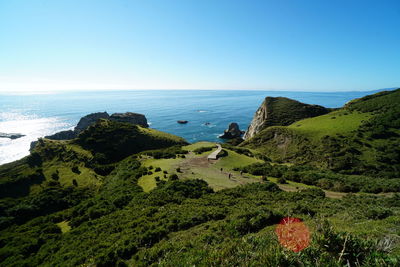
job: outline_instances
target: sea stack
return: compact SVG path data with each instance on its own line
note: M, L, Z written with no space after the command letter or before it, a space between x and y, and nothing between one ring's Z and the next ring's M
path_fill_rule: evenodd
M228 129L225 130L223 134L219 136L219 138L226 139L232 139L241 137L241 136L243 133L244 132L239 129L239 125L236 123L233 122L229 124Z

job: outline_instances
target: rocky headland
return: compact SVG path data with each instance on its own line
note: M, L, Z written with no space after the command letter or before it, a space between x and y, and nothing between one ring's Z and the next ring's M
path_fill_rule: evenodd
M96 113L92 113L85 116L80 119L76 127L72 130L61 131L56 133L52 135L46 136L44 138L52 140L68 140L76 138L81 132L85 130L90 126L96 123L100 119L107 119L112 121L130 123L130 124L139 125L143 127L148 128L149 126L146 119L145 115L137 113L130 112L122 113L115 113L110 116L107 112L98 112ZM36 146L37 141L33 141L35 142L31 142L30 148L31 150Z
M266 97L261 105L256 112L243 138L248 140L262 130L270 126L286 126L291 124L296 121L303 119L323 115L333 110L317 105L306 104L295 100L283 97Z

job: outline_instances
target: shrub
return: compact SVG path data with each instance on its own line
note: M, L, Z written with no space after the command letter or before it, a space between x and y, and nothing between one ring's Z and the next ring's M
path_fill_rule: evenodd
M71 171L77 174L80 174L81 172L78 167L79 166L73 166L71 169Z
M278 177L277 183L282 184L286 184L287 183L285 178L281 177L279 179Z
M177 174L171 174L169 177L169 181L172 181L179 180L179 178Z
M51 174L51 178L56 181L60 180L59 179L59 174L58 169L56 172Z
M197 154L201 154L205 152L213 150L216 147L214 146L211 146L207 147L201 147L193 150L194 153Z

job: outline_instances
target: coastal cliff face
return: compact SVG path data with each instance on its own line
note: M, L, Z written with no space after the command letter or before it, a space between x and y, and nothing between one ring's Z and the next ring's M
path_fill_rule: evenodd
M108 113L106 112L98 112L96 113L92 113L85 116L80 119L77 125L74 130L75 133L77 134L88 128L91 125L97 122L97 120L102 119L107 119L110 117Z
M321 106L317 105L313 105L302 103L298 101L287 98L281 97L266 97L261 105L256 112L249 127L244 135L244 139L249 139L264 129L271 126L286 126L291 124L296 121L306 118L313 117L325 114L331 111L331 110Z
M139 125L146 128L149 127L146 117L142 114L135 113L129 112L125 112L127 113L115 113L111 115L109 119L113 121L130 123L132 124Z

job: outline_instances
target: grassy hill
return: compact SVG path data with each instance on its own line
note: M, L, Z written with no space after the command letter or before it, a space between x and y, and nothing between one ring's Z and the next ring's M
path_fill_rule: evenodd
M131 154L137 153L146 150L163 148L175 145L184 145L188 143L182 138L152 129L149 129L128 123L123 123L102 119L90 127L80 134L75 142L85 149L91 151L100 163L110 163L118 161Z
M30 155L18 161L6 164L0 166L0 216L7 216L6 220L0 220L0 228L5 227L10 224L24 222L38 216L49 214L75 205L80 201L96 194L107 180L110 173L114 171L120 160L144 150L187 144L182 138L158 131L124 123L103 120L81 133L77 139L66 141L59 141L44 139L40 139Z
M307 118L313 117L325 114L332 110L318 105L313 105L302 103L298 101L291 99L283 97L266 97L261 105L256 112L249 127L244 135L244 139L248 139L252 137L259 132L264 129L271 126L285 126L289 125L294 122L302 119Z
M379 93L352 101L343 108L325 115L297 121L286 127L268 127L251 139L244 142L241 146L258 150L274 160L280 162L289 162L299 164L308 164L327 169L344 171L348 173L400 177L400 154L399 143L400 125L399 121L400 115L400 89L392 91Z
M240 147L224 144L220 159L213 161L207 160L207 155L215 149L215 143L201 142L189 145L181 138L165 133L128 124L101 120L71 141L39 140L31 155L18 161L0 166L0 266L259 266L400 266L400 195L400 181L398 177L399 107L400 90L380 93L350 102L343 108L324 115L297 121L287 126L268 127ZM296 227L301 226L301 238L292 238L289 243L279 238L278 229L282 228L282 219L296 218ZM300 241L305 245L301 252L292 248Z

